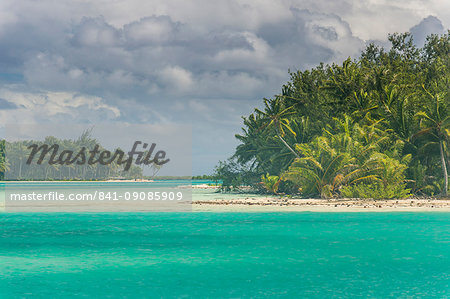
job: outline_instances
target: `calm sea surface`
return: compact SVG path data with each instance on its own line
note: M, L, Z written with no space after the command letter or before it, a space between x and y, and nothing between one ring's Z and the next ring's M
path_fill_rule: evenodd
M390 297L450 297L450 213L81 213L16 213L0 213L0 298L54 298L87 297L91 298L180 297L190 298L247 297L290 297L294 298L367 297L383 298Z

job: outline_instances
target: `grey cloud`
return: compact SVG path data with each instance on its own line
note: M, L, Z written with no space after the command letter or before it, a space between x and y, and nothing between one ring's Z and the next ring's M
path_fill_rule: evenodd
M38 49L41 51L51 51L56 48L59 48L62 41L64 41L64 34L61 27L56 25L51 21L47 20L37 25L32 23L25 19L21 22L4 25L3 32L0 36L0 67L5 71L17 72L21 70L26 59L35 53Z
M145 18L127 25L122 28L115 28L105 22L103 18L83 18L80 23L73 28L71 35L65 37L70 39L67 44L73 46L57 48L53 53L47 51L39 52L27 58L23 72L28 83L32 86L54 90L60 89L85 92L100 96L106 91L114 91L123 96L130 94L142 98L151 95L195 95L195 90L198 90L197 96L211 97L208 93L215 89L214 83L220 82L208 79L228 71L225 77L238 79L234 89L224 89L225 95L229 90L231 95L236 95L240 79L244 73L248 77L253 77L254 67L258 65L258 71L263 71L267 63L274 63L270 59L255 53L254 36L249 32L215 31L202 35L182 24L174 22L167 16ZM177 90L176 86L186 85L178 80L185 74L192 74L192 84L201 84L200 88L189 90L182 88ZM171 83L168 74L176 75ZM242 54L247 55L243 60L237 57ZM148 33L147 37L141 36Z
M305 9L291 8L292 17L288 19L273 23L263 24L258 31L258 35L265 39L277 53L281 53L277 56L286 58L282 65L286 68L304 68L322 62L338 61L356 53L364 46L364 42L360 39L352 34L349 24L336 15L310 11Z
M129 47L156 46L160 46L168 43L172 41L177 40L178 34L182 26L180 22L173 22L169 16L152 16L150 17L146 17L132 23L124 25L123 29L126 46Z
M18 107L17 105L2 98L0 98L0 110L6 110L13 109L17 109Z
M103 48L104 47L110 47L118 45L120 42L120 31L112 26L105 22L104 18L100 17L96 18L91 18L83 17L80 23L73 28L74 36L72 39L72 43L76 46L97 47Z
M414 26L410 29L411 34L413 35L413 39L416 45L420 46L420 47L424 45L427 36L431 34L441 34L444 32L444 28L442 23L437 17L433 16L429 16L425 18L424 18L420 23Z
M53 40L48 40L45 47L40 44L26 46L30 54L21 57L24 66L23 73L28 84L33 87L60 90L78 91L98 96L113 94L113 98L132 97L138 99L173 97L217 98L234 98L238 96L256 98L273 94L287 78L287 69L308 67L322 61L339 60L355 53L363 45L362 41L352 35L349 25L335 15L317 13L300 9L291 9L287 20L263 24L254 32L227 26L220 29L200 30L191 24L178 22L166 15L145 17L119 27L112 26L102 17L83 17L77 24L59 24L62 29L54 33Z
M313 25L312 28L314 33L315 33L322 37L323 39L327 40L334 41L338 39L338 35L335 29L332 27L326 26L328 27L317 26L319 25Z

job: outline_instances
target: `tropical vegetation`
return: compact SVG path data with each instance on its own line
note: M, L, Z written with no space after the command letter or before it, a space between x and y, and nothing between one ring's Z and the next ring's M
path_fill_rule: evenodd
M216 176L222 179L224 190L237 190L241 186L253 186L255 190L277 194L283 193L326 198L350 197L369 198L402 198L411 195L448 195L448 181L450 132L450 31L442 35L429 35L423 48L417 47L409 33L389 35L390 50L370 43L356 60L349 58L340 65L336 64L326 65L322 63L312 69L290 73L290 80L282 86L281 93L272 98L263 100L263 109L256 109L249 116L243 117L242 133L235 135L240 142L233 156L216 167Z

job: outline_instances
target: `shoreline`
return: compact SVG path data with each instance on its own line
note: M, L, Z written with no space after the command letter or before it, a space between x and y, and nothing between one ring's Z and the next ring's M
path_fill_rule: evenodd
M244 199L239 199L225 200L221 199L207 200L194 200L192 203L193 211L204 212L450 212L450 199L413 199L391 200L373 200L351 199L337 200L315 199L295 199L248 198Z

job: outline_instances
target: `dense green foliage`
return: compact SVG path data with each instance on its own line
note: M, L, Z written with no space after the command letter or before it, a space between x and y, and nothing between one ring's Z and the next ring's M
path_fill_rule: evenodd
M278 176L271 176L267 174L264 177L264 174L261 178L261 183L263 187L268 193L277 194L280 182L281 182L281 178Z
M216 173L229 186L251 185L264 188L268 193L299 193L304 196L392 198L407 197L410 193L434 195L440 193L447 196L450 131L450 32L441 36L433 35L429 36L423 48L416 48L409 33L389 35L391 47L388 51L371 43L356 60L348 59L341 65L320 65L314 69L290 73L291 80L282 87L282 93L271 99L264 99L264 109L257 109L243 120L243 132L236 136L240 142L233 157L217 166ZM275 176L283 182L278 181L274 189Z

